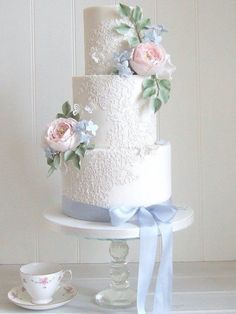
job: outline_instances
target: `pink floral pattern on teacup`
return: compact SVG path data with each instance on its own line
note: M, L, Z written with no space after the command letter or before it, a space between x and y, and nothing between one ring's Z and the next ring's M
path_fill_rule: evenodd
M32 280L31 281L42 286L42 287L46 289L48 284L54 280L55 278L56 277L52 277L50 280L49 278L44 276L45 277L40 277L38 281Z
M22 300L21 293L23 293L27 290L23 287L19 288L17 288L17 290L11 292L11 296L13 299L17 299Z
M46 277L42 278L40 278L40 284L44 285L44 286L48 284L48 278Z

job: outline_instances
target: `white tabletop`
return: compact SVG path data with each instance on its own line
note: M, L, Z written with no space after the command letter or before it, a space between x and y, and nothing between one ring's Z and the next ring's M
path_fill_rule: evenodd
M63 214L60 208L56 207L44 212L44 216L51 230L59 232L76 235L80 237L93 239L106 240L133 239L139 238L139 226L133 223L127 223L121 226L117 227L112 226L110 223L92 222L74 219ZM194 213L192 209L179 209L176 214L172 222L173 231L178 231L186 228L192 224L194 217Z
M232 262L194 262L174 263L173 294L172 310L171 314L236 314L236 261ZM73 278L72 283L79 289L76 297L68 304L54 310L39 312L23 309L13 304L8 300L7 295L8 291L14 287L20 285L19 265L0 265L0 276L1 280L0 293L0 314L7 314L73 314L137 314L136 306L129 308L120 310L116 310L101 308L92 301L95 294L110 283L107 277L109 265L105 264L66 264L64 268L71 269L73 273ZM129 268L130 270L130 281L132 288L136 289L137 281L138 263L132 263ZM154 275L147 300L147 314L151 314L155 277Z

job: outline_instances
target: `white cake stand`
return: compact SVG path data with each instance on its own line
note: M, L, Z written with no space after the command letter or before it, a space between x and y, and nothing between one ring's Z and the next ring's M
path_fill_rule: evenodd
M48 210L43 214L51 230L89 239L106 240L111 240L109 251L111 258L110 274L111 278L110 287L98 293L95 297L95 302L102 306L117 308L132 306L136 300L136 292L130 288L129 280L129 272L126 259L129 251L129 248L126 240L139 238L139 227L132 223L126 223L125 225L118 227L114 227L108 223L91 222L74 219L64 215L59 207ZM172 222L173 231L178 231L186 228L192 224L194 216L194 213L192 209L179 209Z

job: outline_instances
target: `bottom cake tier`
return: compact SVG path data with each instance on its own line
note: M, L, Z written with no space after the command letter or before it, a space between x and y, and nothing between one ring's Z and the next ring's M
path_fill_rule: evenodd
M71 163L63 170L62 175L63 197L62 207L64 213L74 216L71 212L80 211L80 204L85 204L94 205L94 211L96 207L111 208L121 206L133 207L140 206L147 206L164 202L171 197L171 150L170 143L162 141L157 144L142 151L135 149L121 149L117 150L101 149L95 149L86 153L85 157L82 161L82 165L80 170L75 169Z

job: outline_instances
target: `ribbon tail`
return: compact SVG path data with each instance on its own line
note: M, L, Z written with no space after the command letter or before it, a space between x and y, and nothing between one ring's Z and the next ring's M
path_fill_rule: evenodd
M139 267L138 278L137 301L137 306L138 314L146 314L145 306L147 294L149 289L155 264L157 243L158 239L158 232L156 223L153 217L150 212L148 212L145 208L141 208L139 212L140 236L140 246Z
M154 298L153 314L170 314L171 309L172 293L172 282L173 268L172 257L173 237L172 226L169 224L162 223L158 225L161 234L162 240L162 251L160 261L159 272L158 274L156 286Z

